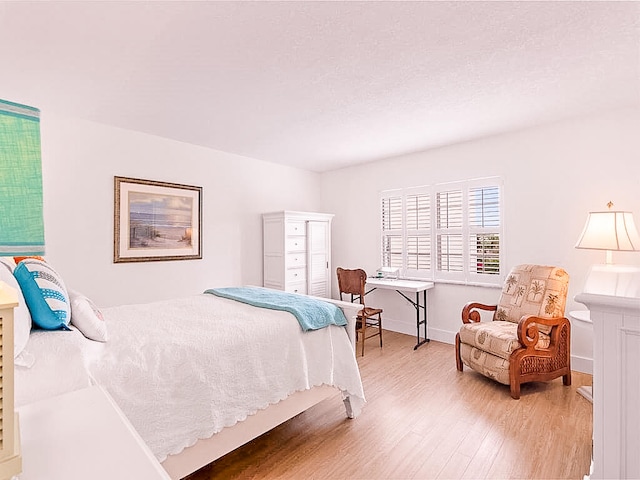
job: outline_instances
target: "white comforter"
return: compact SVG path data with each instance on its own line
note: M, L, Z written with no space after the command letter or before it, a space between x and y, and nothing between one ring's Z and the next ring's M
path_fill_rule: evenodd
M102 310L108 325L110 340L105 344L78 340L78 332L38 332L27 347L36 357L36 364L29 370L16 369L16 394L21 395L21 382L46 382L42 363L47 361L47 349L55 342L72 342L71 351L82 350L82 359L74 359L72 376L81 385L83 368L92 381L106 388L160 461L170 454L177 454L200 439L206 438L297 391L324 384L338 387L350 400L355 417L364 403L363 387L351 344L343 327L331 326L321 330L303 333L296 319L289 313L258 308L215 296L203 294L182 299L145 304L114 307ZM55 347L58 352L64 352L66 348ZM34 372L38 380L29 379Z

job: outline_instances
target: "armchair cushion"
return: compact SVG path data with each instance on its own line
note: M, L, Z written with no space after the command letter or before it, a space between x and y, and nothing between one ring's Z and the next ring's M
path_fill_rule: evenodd
M460 357L465 364L477 372L485 376L493 379L505 385L510 385L510 371L509 373L510 364L509 360L491 354L474 347L470 345L461 343L460 346Z
M545 318L562 317L564 313L568 286L569 276L565 270L558 267L525 264L512 268L505 281L500 299L494 316L494 320L506 321L518 323L524 315L533 315ZM548 334L551 330L551 326L545 325L539 325L540 331Z
M517 324L509 321L493 321L491 322L483 322L464 324L461 328L459 333L461 342L468 345L499 357L508 361L510 356L513 351L522 346L518 340ZM540 331L539 338L536 348L548 348L550 344L550 336Z

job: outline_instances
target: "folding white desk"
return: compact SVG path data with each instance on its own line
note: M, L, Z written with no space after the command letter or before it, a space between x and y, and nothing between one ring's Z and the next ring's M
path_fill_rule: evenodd
M366 286L371 288L365 292L365 295L378 288L394 290L412 304L416 310L416 315L417 343L414 348L414 350L423 344L430 341L427 334L427 319L428 315L427 304L427 290L434 288L434 282L398 279L388 279L373 277L369 277L366 281ZM424 324L424 337L422 341L420 338L420 326ZM403 292L415 293L415 301L410 298ZM422 302L419 294L422 293ZM424 315L421 316L420 310Z

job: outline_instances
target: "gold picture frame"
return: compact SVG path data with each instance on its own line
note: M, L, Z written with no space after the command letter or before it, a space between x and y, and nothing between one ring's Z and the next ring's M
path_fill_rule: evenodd
M202 187L157 181L114 176L114 263L202 259L201 245L202 241Z

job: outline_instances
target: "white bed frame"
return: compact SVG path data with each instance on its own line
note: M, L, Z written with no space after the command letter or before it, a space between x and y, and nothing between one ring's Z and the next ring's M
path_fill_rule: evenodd
M169 456L162 464L173 480L179 480L263 434L331 396L335 396L338 390L330 386L325 385L298 392L282 401L256 413L245 420L225 429L209 438L200 440L192 446L185 449L179 454ZM361 306L343 301L321 298L321 300L328 301L337 305L342 309L348 321L347 329L350 340L354 346L355 356L355 318ZM345 405L347 416L351 416L351 407L347 399Z

